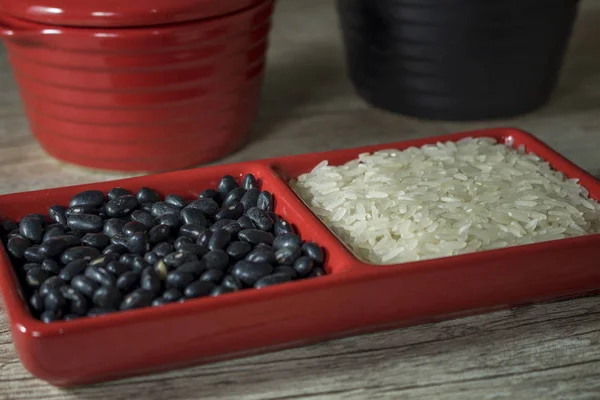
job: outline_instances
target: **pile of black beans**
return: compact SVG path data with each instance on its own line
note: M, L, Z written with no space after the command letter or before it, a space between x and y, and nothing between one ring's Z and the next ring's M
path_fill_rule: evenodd
M261 191L254 176L248 173L239 184L231 175L222 176L216 189L205 189L196 200L189 201L173 193L163 198L154 190L144 187L136 193L117 187L106 193L93 190L81 192L74 196L67 207L56 205L49 208L48 215L29 214L18 222L4 221L1 227L3 241L25 290L33 315L46 323L150 306L158 306L206 296L217 296L249 288L259 288L323 275L324 252L316 243L302 241L287 221L273 213L273 195L267 191Z

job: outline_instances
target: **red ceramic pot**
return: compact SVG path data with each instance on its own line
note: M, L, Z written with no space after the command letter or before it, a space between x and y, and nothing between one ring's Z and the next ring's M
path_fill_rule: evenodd
M273 1L265 0L246 8L218 17L146 27L109 27L122 20L102 21L103 28L69 27L33 22L5 14L0 17L2 34L23 100L32 132L46 151L56 158L67 162L95 168L126 171L156 171L180 169L215 160L237 149L246 141L256 112L265 60ZM238 4L247 6L257 0L245 0ZM166 15L162 22L176 21L172 16ZM132 25L143 19L126 21ZM209 8L207 16L216 11Z

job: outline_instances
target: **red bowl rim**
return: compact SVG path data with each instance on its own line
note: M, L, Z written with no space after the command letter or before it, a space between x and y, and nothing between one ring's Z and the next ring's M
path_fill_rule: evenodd
M25 0L18 1L8 0L0 0L0 8L3 14L28 21L51 25L78 27L138 27L177 23L186 21L207 19L232 13L255 6L265 0L152 0L146 1L132 0L128 1L78 0Z

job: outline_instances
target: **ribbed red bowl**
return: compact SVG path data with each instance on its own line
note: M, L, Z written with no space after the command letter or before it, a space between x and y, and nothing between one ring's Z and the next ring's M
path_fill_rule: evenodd
M3 26L1 31L21 94L32 132L45 150L57 159L93 168L127 171L155 171L179 169L215 160L235 150L246 141L256 112L265 60L273 1L265 0L259 4L231 14L197 21L150 27L108 28L80 28L38 24L4 15L0 19Z

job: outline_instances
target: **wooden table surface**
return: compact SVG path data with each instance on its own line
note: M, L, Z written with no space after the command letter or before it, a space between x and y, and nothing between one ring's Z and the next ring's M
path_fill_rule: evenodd
M389 398L399 399L488 400L496 399L589 400L600 398L600 297L587 298L540 305L398 330L349 338L307 347L70 390L57 389L31 377L23 368L13 350L7 322L0 312L0 399L211 399L332 399L337 398L360 399ZM333 0L279 0L261 109L251 143L244 149L222 161L227 162L401 140L483 127L510 125L530 131L588 171L600 177L600 54L597 43L600 33L600 1L584 0L559 86L551 103L540 111L517 119L471 123L431 123L393 115L368 108L354 93L346 78ZM6 193L112 179L120 176L63 165L49 158L30 135L6 58L2 52L0 65L0 193Z

